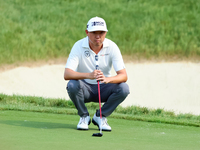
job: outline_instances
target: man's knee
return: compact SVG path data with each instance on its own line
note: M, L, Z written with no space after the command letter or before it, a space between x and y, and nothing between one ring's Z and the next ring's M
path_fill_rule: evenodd
M128 84L126 83L120 83L118 89L119 91L118 92L122 95L120 96L126 97L128 97L126 96L130 93Z
M80 84L78 80L70 80L67 85L67 88L66 86L67 91L71 93L72 92L77 92L80 88Z

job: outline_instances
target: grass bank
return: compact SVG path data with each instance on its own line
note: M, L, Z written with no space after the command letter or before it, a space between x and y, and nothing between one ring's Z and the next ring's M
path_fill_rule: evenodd
M0 110L11 110L37 112L53 113L60 114L64 114L77 115L77 111L72 101L68 101L61 99L48 99L40 97L22 96L15 95L11 96L0 94ZM148 122L152 122L163 123L180 125L193 126L200 127L200 116L196 116L191 114L181 114L175 115L175 113L171 111L166 111L162 109L149 109L145 107L135 107L137 106L123 107L119 106L115 111L110 117L113 118L142 121ZM88 103L87 105L88 111L92 116L99 107L97 103Z
M153 57L173 57L171 56L192 58L193 57L200 58L200 30L199 26L200 10L200 0L170 0L166 1L154 0L110 0L108 1L104 0L100 1L80 0L75 1L69 0L33 0L29 1L25 0L0 0L0 30L0 64L10 64L20 62L43 60L48 60L54 58L67 57L74 43L85 36L85 30L87 21L92 17L97 16L103 17L106 20L109 32L106 36L116 42L121 50L123 55L129 55L146 58L147 59Z

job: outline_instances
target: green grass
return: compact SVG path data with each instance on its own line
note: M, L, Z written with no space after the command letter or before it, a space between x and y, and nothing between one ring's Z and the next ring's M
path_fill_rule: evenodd
M141 150L161 150L189 150L187 149L197 150L199 149L200 141L200 128L193 127L172 125L156 123L152 123L128 120L116 119L112 118L108 118L108 122L112 128L112 132L103 132L103 136L101 138L97 137L92 137L92 133L98 133L97 127L91 124L88 131L80 131L76 130L76 126L79 119L78 115L53 114L45 113L12 111L0 111L0 134L1 132L0 141L0 149L4 150L53 150L57 149L62 150L70 149L74 150L81 149L94 150L92 149L100 150L102 149L109 150L113 149L118 150L134 150L132 149Z
M103 17L106 20L109 31L107 37L116 42L121 50L123 55L142 57L146 59L153 57L163 57L197 58L199 61L200 55L200 0L170 0L166 1L152 0L112 0L108 1L104 0L100 1L79 0L75 1L69 0L0 0L0 65L31 61L45 60L49 60L54 58L67 57L74 43L78 40L86 36L84 31L88 20L92 17L97 16ZM133 149L145 150L168 149L178 150L199 149L200 141L200 128L200 116L196 116L191 114L178 114L160 109L151 109L133 106L123 108L119 106L112 115L108 117L109 123L112 127L112 133L104 132L103 137L98 139L91 136L94 133L99 132L94 125L90 125L90 130L85 132L77 131L76 128L79 118L77 111L71 101L67 101L60 99L47 99L39 97L17 96L19 95L8 96L0 93L0 149L12 150L33 149L33 150L75 149ZM87 106L92 117L99 104L90 103Z
M40 97L22 96L15 95L11 96L0 94L0 110L9 110L40 112L47 113L64 114L73 115L77 115L77 111L72 101L67 101L63 99L49 99ZM170 111L166 111L162 109L151 109L144 107L133 106L125 107L118 106L116 110L112 113L111 118L130 120L149 122L153 122L171 124L182 125L189 126L200 127L200 116L198 116L190 114L179 114L177 116L174 112ZM99 107L98 103L87 103L86 105L91 116L94 114Z
M108 31L107 37L117 43L121 50L123 55L128 55L147 58L153 57L176 57L200 58L200 20L200 0L170 0L166 1L154 0L110 0L108 1L104 0L100 1L80 0L75 1L69 0L33 0L29 1L25 0L0 0L0 30L0 64L8 64L20 62L43 60L48 60L54 58L67 57L74 43L78 40L86 36L85 32L86 24L91 17L98 16L102 17L106 20L109 32Z

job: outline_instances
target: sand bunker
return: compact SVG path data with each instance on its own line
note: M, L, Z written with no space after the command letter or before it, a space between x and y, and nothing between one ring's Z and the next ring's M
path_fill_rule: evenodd
M128 74L128 83L130 87L130 94L127 98L121 105L126 106L134 105L151 108L163 108L166 110L171 110L177 113L190 113L200 115L200 63L183 62L163 63L126 63L126 66ZM69 98L65 89L67 82L63 80L64 69L65 63L60 65L45 65L38 67L23 67L23 66L1 72L0 73L0 92L9 95L15 94L22 95L26 95L46 97L53 98L63 98L68 100Z

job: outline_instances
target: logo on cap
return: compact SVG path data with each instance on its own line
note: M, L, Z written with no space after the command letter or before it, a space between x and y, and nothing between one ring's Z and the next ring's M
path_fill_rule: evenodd
M104 22L99 22L101 21L97 22L92 22L92 26L104 26Z

